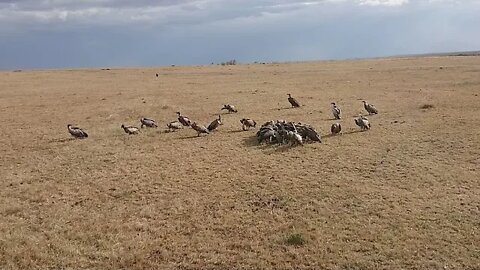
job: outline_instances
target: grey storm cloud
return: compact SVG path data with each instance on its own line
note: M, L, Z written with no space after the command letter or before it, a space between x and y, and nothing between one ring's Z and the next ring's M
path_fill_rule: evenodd
M480 23L480 0L316 0L306 1L284 0L134 0L0 0L0 68L122 66L153 66L175 64L204 64L235 59L241 62L335 59L463 50L478 50L480 46L478 27Z
M340 0L314 0L306 1L284 0L175 0L162 0L158 1L146 0L129 1L125 0L91 0L87 1L69 0L1 0L0 5L0 22L18 22L22 24L67 22L93 24L111 23L116 24L141 22L142 23L199 23L218 20L232 19L244 17L258 17L267 14L280 14L302 9L310 9L323 4L348 3L355 5L398 5L407 4L410 0L356 0L352 1Z
M53 24L60 24L64 27L74 26L78 24L86 24L90 25L101 24L112 24L116 25L137 23L170 25L168 24L187 23L195 24L221 20L226 20L266 16L270 14L287 14L297 10L328 9L336 5L353 10L356 6L367 7L391 7L412 6L420 4L438 5L448 3L457 3L461 1L443 0L315 0L306 1L290 0L160 0L155 1L151 0L89 0L85 1L71 0L0 0L0 23L16 23L20 25L43 24L49 27ZM475 2L472 0L466 0L461 2Z

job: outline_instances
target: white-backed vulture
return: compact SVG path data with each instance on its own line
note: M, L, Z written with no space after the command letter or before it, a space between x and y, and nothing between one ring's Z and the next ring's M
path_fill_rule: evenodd
M191 125L192 129L195 129L193 130L197 131L197 136L200 136L201 133L209 134L209 132L207 128L201 125L199 125L195 122L194 121Z
M158 126L155 120L147 118L141 118L140 120L141 124L141 128L143 128L145 126L152 128L154 128L158 127Z
M337 106L335 102L330 103L332 104L332 113L335 119L341 119L341 111L339 107Z
M67 126L69 132L73 137L81 139L89 137L88 136L88 134L80 128L72 126L73 125L69 124Z
M191 124L191 122L189 118L185 116L182 116L180 112L175 113L178 115L178 119L180 123L182 123L183 126L190 126Z
M225 104L221 109L222 110L226 110L230 113L237 113L238 111L235 107L235 106L229 104Z
M215 130L222 124L221 120L221 116L219 115L218 114L218 118L211 122L209 126L207 128L210 132Z
M130 135L134 135L139 133L139 128L132 126L126 126L122 124L121 127L125 132L126 133Z
M354 119L357 126L358 126L362 129L360 130L368 130L372 127L371 126L367 118L363 116L359 116L358 118Z
M364 107L367 112L371 115L372 114L378 114L378 110L374 107L375 106L366 102L368 101L361 101L364 103Z
M253 120L248 118L244 118L240 120L240 123L242 123L242 130L246 131L247 130L251 128L251 127L255 128L256 126L256 122Z
M334 135L339 134L341 131L341 124L339 123L334 123L333 125L332 123L331 130L331 134Z
M169 123L168 122L167 126L169 129L169 131L174 131L178 129L183 129L183 124L177 121L173 121Z

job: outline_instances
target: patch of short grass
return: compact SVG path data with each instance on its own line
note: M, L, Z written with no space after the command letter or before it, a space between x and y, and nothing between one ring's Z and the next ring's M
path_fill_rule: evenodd
M373 268L372 266L368 266L362 263L354 262L346 264L341 267L342 270L364 270Z
M295 233L287 236L285 240L285 244L295 246L303 246L306 242L306 241L303 235L299 233Z

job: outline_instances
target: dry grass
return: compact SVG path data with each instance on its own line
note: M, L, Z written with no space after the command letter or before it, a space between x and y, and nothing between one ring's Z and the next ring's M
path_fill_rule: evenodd
M156 69L0 72L0 101L2 134L0 148L0 269L7 269L400 269L480 269L480 190L479 186L480 140L480 57L443 57L433 58L284 64L193 67L172 67ZM261 123L271 119L284 119L309 123L326 135L333 121L329 105L333 100L343 109L343 135L324 138L324 143L292 148L255 145L254 130L242 132L239 118L250 117ZM240 113L222 115L225 124L214 134L197 138L191 128L165 134L164 125L175 118L178 110L204 125L216 118L222 104L235 104ZM352 118L363 112L363 99L375 105L381 113L369 117L373 129L358 133ZM120 124L138 124L142 116L156 118L163 127L143 131L139 136L126 136ZM65 126L69 123L83 127L91 136L85 140L71 140ZM303 245L287 245L284 239L292 234L302 235ZM290 110L286 93L297 98L304 106ZM437 110L419 111L421 104L435 104Z

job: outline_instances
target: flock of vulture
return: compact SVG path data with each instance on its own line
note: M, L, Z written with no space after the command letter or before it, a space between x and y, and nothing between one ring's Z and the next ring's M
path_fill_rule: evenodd
M265 142L270 144L277 143L281 144L300 145L308 141L321 142L321 136L313 127L307 124L288 122L284 120L274 120L264 123L256 134L259 143ZM190 127L197 132L197 136L204 134L208 134L216 130L222 123L221 114L206 127L191 121L188 117L183 115L177 111L177 120L171 122L166 125L170 132L186 127ZM158 124L155 120L147 118L140 118L141 127L131 126L126 126L122 124L121 127L126 134L133 135L138 134L142 127L157 128ZM69 132L73 137L81 139L88 138L88 134L80 128L68 124L67 127ZM371 126L367 117L361 115L353 120L362 131L369 130ZM242 118L240 122L244 131L255 128L257 124L254 120L247 118ZM378 110L372 105L362 100L365 109L369 115L378 114ZM335 119L341 119L341 109L332 101L332 113ZM342 129L341 124L337 122L331 125L331 131L332 135L340 134ZM237 113L238 111L233 105L227 104L220 109L225 110L229 113ZM300 103L288 93L288 100L292 107L301 107Z

